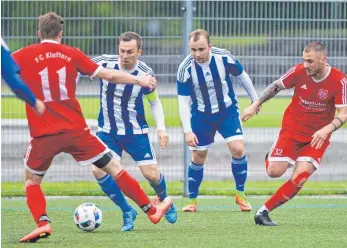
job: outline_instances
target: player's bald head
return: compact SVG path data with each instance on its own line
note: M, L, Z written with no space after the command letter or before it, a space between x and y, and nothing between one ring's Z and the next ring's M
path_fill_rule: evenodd
M210 39L209 34L206 30L200 29L196 29L198 30L195 30L190 33L189 40L197 41L202 37L206 39L208 44L210 44Z
M325 47L322 43L315 41L310 43L304 48L304 52L308 53L312 52L319 53L324 56L327 56L327 52Z

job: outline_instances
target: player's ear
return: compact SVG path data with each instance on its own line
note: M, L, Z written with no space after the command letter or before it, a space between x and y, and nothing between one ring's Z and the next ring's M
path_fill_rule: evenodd
M37 34L40 40L43 40L40 30L39 32L38 30Z
M138 56L141 56L143 52L143 49L139 49L138 52Z

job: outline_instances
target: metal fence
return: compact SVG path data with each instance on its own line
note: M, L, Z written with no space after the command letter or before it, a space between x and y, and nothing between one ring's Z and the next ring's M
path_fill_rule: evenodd
M117 38L121 33L129 30L137 32L142 35L144 42L144 53L141 59L153 68L160 83L159 90L161 94L175 96L176 71L187 50L186 38L190 28L203 28L209 31L213 45L227 49L239 59L251 77L258 92L293 65L300 62L303 48L310 41L319 40L327 47L329 63L347 73L347 1L310 0L300 1L270 1L266 0L240 1L119 1L1 1L1 24L2 36L13 51L37 41L37 16L53 10L65 18L65 25L63 42L79 48L90 56L105 54L113 54L117 52ZM26 147L28 136L25 121L2 118L2 181L21 181L23 168L21 159ZM249 155L249 180L266 180L262 160L278 129L245 129L246 139ZM318 180L345 179L347 175L347 161L344 155L347 147L347 133L343 129L333 137L333 144L326 156L322 170L312 178ZM160 151L157 145L159 163L168 180L182 180L184 171L183 160L184 149L181 129L172 127L169 131L172 143L168 151ZM205 168L205 177L209 180L231 179L230 164L230 155L221 138L217 137L216 143L209 153L209 158ZM48 180L62 181L93 180L91 174L87 169L78 167L71 158L61 155L56 158L50 172L47 175ZM98 84L82 80L78 88L78 95L86 95L92 98L98 94ZM127 155L123 163L133 174L140 178L139 171ZM95 113L96 119L98 109L84 109L84 112ZM3 102L7 100L4 96L9 92L3 85ZM243 93L242 89L236 85L236 92ZM189 16L189 6L192 6L191 20ZM2 113L11 111L2 109ZM90 120L91 126L96 121ZM155 135L150 134L154 141Z

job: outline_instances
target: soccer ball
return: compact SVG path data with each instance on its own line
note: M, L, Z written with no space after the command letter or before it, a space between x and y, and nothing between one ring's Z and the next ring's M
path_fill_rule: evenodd
M83 203L76 208L73 218L75 223L78 228L84 231L92 231L99 227L102 221L102 212L95 204L91 203Z

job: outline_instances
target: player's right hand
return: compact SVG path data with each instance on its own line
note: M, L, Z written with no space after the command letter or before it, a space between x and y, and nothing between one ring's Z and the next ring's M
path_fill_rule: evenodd
M196 135L192 132L188 132L186 133L185 134L185 141L188 146L194 147L198 146L199 143Z
M139 85L143 87L149 88L151 90L155 88L157 83L157 82L156 78L150 75L147 75L143 76L137 76L137 80Z
M34 107L33 108L37 116L41 116L44 112L46 107L45 108L45 104L41 101L42 100L36 99L36 102Z

